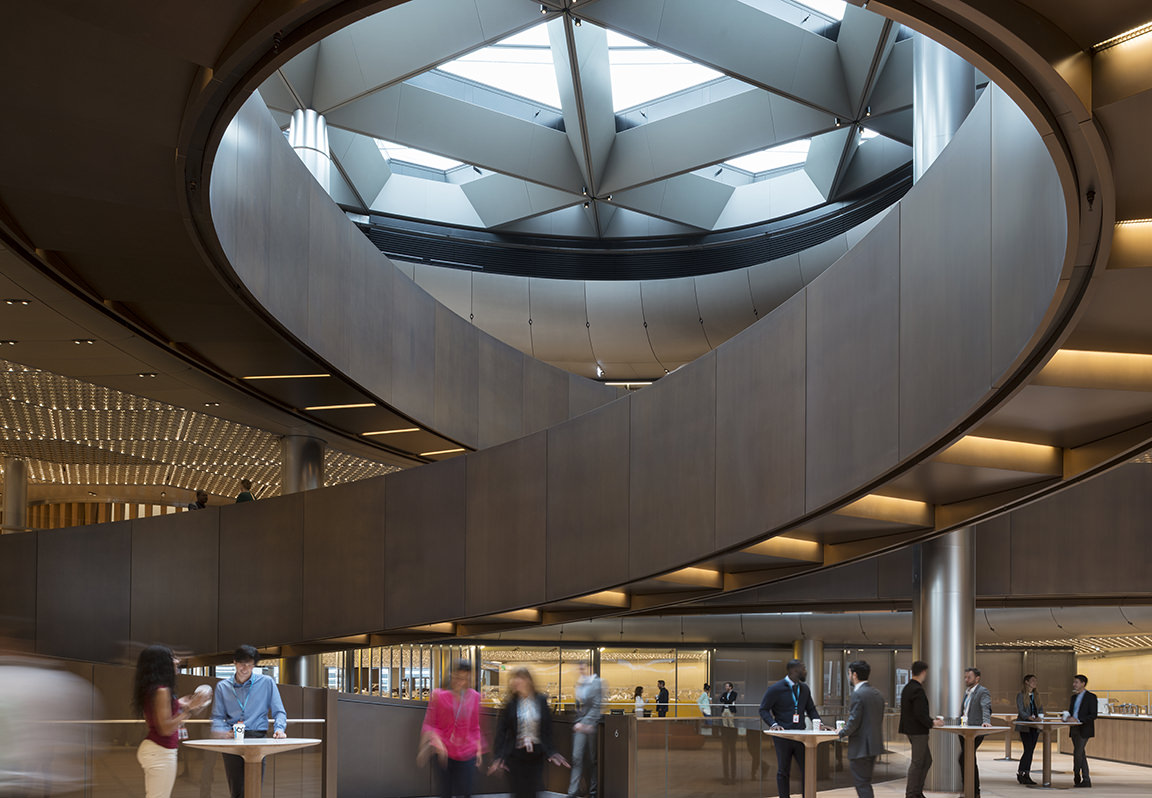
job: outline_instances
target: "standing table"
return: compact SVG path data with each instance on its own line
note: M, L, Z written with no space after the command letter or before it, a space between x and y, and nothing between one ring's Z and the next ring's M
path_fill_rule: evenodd
M815 754L817 746L821 743L837 739L839 735L836 731L798 730L782 730L763 729L764 734L801 742L805 748L804 781L803 798L815 798L817 791L817 759Z
M1010 727L993 727L946 725L938 727L933 727L934 730L947 732L959 735L965 739L964 750L964 794L965 798L975 798L975 780L974 775L976 766L975 757L975 740L979 737L1010 732Z
M1052 763L1051 745L1053 733L1062 727L1080 726L1080 721L1072 720L1065 721L1060 719L1043 719L1039 721L1019 721L1018 725L1034 727L1040 729L1043 735L1039 742L1043 746L1042 757L1043 766L1041 787L1051 787Z
M232 739L204 739L183 741L183 745L203 750L242 756L245 762L244 777L244 793L247 798L261 798L262 782L262 762L266 756L318 745L323 741L317 738L247 738L240 741Z
M1005 751L1003 759L999 758L995 761L1013 761L1012 752L1013 736L1011 733L1005 736ZM1014 723L1017 717L1017 713L992 713L992 718L1008 722L1009 728L1014 729Z

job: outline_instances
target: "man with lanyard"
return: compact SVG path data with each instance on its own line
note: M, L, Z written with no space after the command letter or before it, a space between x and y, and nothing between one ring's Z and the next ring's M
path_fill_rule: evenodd
M267 736L268 719L271 713L274 723L273 738L285 738L286 714L276 683L269 676L253 673L260 655L252 645L241 645L234 653L235 674L232 678L219 681L215 688L211 724L212 737L227 738L233 735L233 725L243 722L245 738L262 738ZM223 760L231 798L244 798L244 760L238 755L224 754Z
M978 668L968 667L964 674L966 691L961 710L962 723L972 727L991 727L991 698L989 690L980 683L981 673ZM966 740L962 735L959 740L960 746L959 760L962 781L969 776L964 773L965 764L964 760ZM978 764L974 761L974 772L971 776L973 780L975 795L980 796L980 778ZM978 735L973 741L973 749L978 749L984 738Z
M807 667L801 660L793 659L788 662L786 677L770 686L762 699L759 712L763 722L771 728L796 730L805 728L804 716L811 718L816 729L821 729L820 716L815 707L809 687L805 684L807 676ZM777 737L773 739L778 759L777 781L779 798L789 798L791 766L793 759L798 763L801 775L801 792L803 792L803 778L805 759L805 749L802 742Z

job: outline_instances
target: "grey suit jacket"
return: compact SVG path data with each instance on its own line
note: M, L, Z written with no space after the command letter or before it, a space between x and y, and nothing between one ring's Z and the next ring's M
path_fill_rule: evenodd
M1028 721L1030 718L1030 708L1029 701L1022 690L1017 695L1016 700L1018 711L1017 721ZM1043 708L1038 699L1035 706L1037 717L1043 714ZM1017 731L1029 731L1035 729L1035 727L1017 726Z
M885 702L880 692L866 682L853 690L850 703L850 713L844 729L840 732L840 736L848 739L847 754L849 759L855 759L879 756L884 750L882 726Z
M991 699L990 692L982 684L977 684L973 689L967 715L969 726L981 726L986 723L991 723Z

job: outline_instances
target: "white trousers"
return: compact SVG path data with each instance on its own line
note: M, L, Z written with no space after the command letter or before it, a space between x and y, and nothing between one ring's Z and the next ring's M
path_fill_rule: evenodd
M144 772L146 798L170 798L177 773L177 749L168 749L145 738L138 748L137 759Z

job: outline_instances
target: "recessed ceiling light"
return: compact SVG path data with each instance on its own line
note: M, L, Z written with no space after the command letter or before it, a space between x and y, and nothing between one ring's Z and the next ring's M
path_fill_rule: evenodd
M158 376L156 372L142 372L137 374L138 377L143 378L154 378Z
M450 449L420 453L419 456L423 457L459 453L465 452L465 448L454 448Z
M306 374L290 374L268 375L255 375L241 377L245 380L264 380L287 379L303 379L326 378L332 375L325 373L308 373Z
M368 408L374 406L374 403L351 403L349 404L321 405L322 406L310 406L303 408L306 411L332 410L345 409Z
M5 304L10 305L15 305L26 306L30 304L30 300L17 298L10 299L4 299Z
M408 428L401 428L384 430L372 431L361 433L364 436L374 436L395 434L419 432L421 428L413 427Z
M96 342L92 339L73 339L73 343L77 345L87 344L92 345Z
M206 407L218 407L220 406L220 402L207 402L203 404Z
M14 340L4 340L0 341L0 345L4 345L15 346L18 342Z

